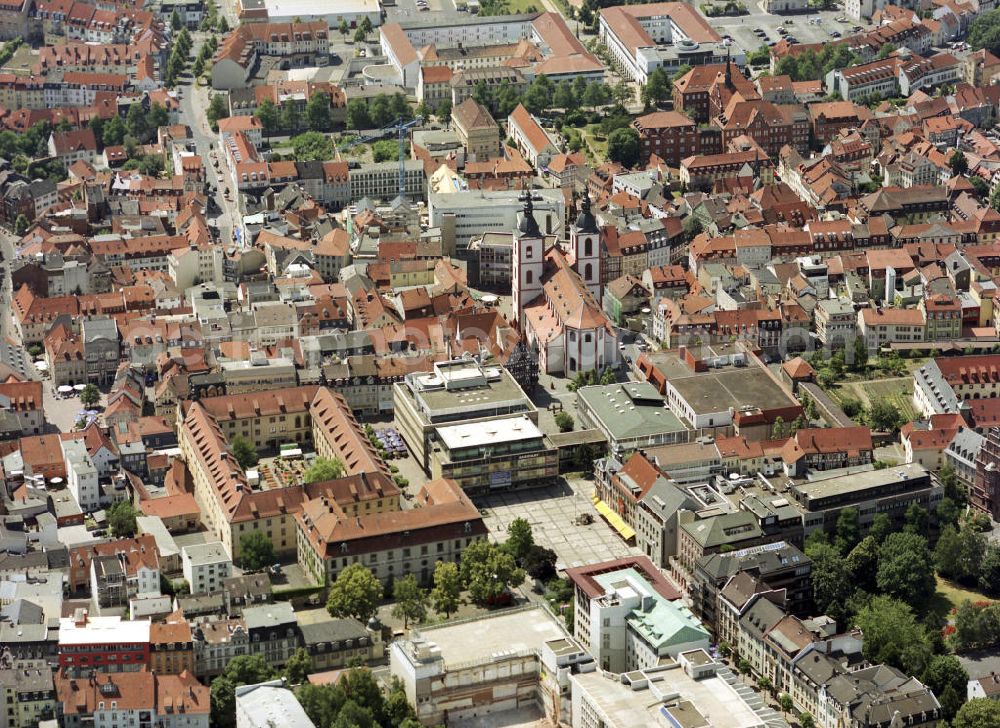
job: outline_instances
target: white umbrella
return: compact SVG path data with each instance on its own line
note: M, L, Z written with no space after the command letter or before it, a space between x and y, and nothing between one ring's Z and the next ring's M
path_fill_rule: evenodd
M77 384L73 386L75 387L74 388L77 392L81 392L85 390L87 385L83 384Z
M57 476L50 479L50 483L53 485L58 485L62 483L63 482L62 478Z
M62 385L58 387L57 391L60 393L69 393L73 391L73 387L68 385Z

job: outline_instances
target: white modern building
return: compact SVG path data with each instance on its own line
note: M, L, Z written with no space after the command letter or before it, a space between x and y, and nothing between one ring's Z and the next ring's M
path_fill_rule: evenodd
M572 704L572 725L576 728L632 728L636 726L712 726L716 728L787 728L788 724L777 712L767 707L762 697L723 665L717 662L704 650L693 650L679 654L676 661L645 670L618 675L596 672L574 674L571 678Z
M458 254L466 250L471 240L489 232L500 232L509 233L516 229L518 216L523 208L520 190L499 191L472 190L446 193L431 193L428 197L428 211L431 227L441 228L443 245L447 248L446 238L455 245L454 249ZM544 236L563 237L566 217L566 206L564 192L558 189L540 189L531 191L535 221Z
M182 569L184 576L190 587L190 594L204 594L222 591L222 581L232 575L232 561L222 543L217 541L209 543L185 546L182 550Z
M560 623L544 608L534 605L491 613L480 618L457 620L412 631L409 639L393 641L390 648L390 671L403 682L408 701L416 707L418 721L425 725L450 724L514 710L533 712L555 723L569 723L569 674L594 669L593 660L573 639L567 636Z
M263 0L263 4L266 9L268 21L272 23L287 23L318 20L323 20L332 28L337 29L342 21L346 21L349 27L356 28L366 17L373 27L378 27L382 21L380 3L376 0L339 0L334 4L320 0Z
M236 728L273 728L277 726L284 728L315 728L313 724L292 691L285 687L285 679L279 679L259 684L236 687Z
M65 467L67 475L67 487L81 509L86 513L99 509L101 505L101 493L99 483L98 470L89 454L85 444L82 440L66 440L61 442Z
M666 658L676 658L681 652L709 648L710 634L690 610L678 599L670 600L654 587L637 568L630 566L589 576L598 586L600 594L589 599L589 605L576 601L581 614L576 614L576 626L583 642L588 644L591 653L601 670L617 673L653 668ZM583 614L589 608L589 614Z
M680 2L664 2L651 4L627 5L605 8L600 11L599 38L609 52L619 71L629 79L645 84L650 73L657 68L665 68L670 76L683 66L693 66L725 62L728 57L741 66L745 64L745 56L738 48L727 46L721 37L698 11L696 6Z

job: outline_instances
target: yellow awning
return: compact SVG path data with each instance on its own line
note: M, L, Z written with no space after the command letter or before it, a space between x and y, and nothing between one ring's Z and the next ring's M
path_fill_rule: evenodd
M634 529L626 524L622 518L616 513L605 503L598 498L595 503L595 508L621 536L624 540L629 541L635 538L635 533Z

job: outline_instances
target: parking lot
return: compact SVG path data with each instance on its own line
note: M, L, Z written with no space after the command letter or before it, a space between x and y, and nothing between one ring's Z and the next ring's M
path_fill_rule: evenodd
M427 10L421 10L417 0L395 0L395 4L383 6L387 16L386 22L399 22L419 20L445 23L460 18L468 19L469 15L465 12L458 12L455 8L454 0L426 0Z
M757 4L749 4L750 15L736 17L710 18L709 22L721 35L729 35L740 48L747 52L753 51L763 45L781 40L782 35L777 29L782 28L800 43L807 44L829 42L835 38L829 34L834 31L844 36L851 35L853 26L863 24L855 20L844 17L842 10L820 11L813 11L807 14L789 15L777 15L764 13ZM764 35L755 33L758 28ZM838 21L837 18L843 18L844 22ZM820 22L809 22L815 20Z
M554 486L502 493L488 498L475 499L493 539L499 542L506 541L508 524L517 517L526 518L532 527L535 542L554 551L557 555L557 569L564 569L605 560L640 554L638 550L627 545L618 535L597 513L592 503L593 483L588 480L565 480ZM594 520L588 525L577 525L577 517L588 512Z

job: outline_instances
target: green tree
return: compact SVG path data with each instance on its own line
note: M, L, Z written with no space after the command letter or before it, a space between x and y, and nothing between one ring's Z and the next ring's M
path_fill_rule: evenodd
M843 508L837 518L835 542L837 549L845 556L861 541L861 529L859 519L859 515L857 509L852 507Z
M698 235L702 233L704 229L701 219L693 215L690 215L685 218L682 224L682 229L686 238L689 242Z
M638 131L630 127L612 131L608 137L608 149L607 153L608 159L618 162L627 168L632 168L638 163L640 152L640 141Z
M80 395L81 404L86 407L90 408L95 406L99 403L101 394L96 385L92 384L87 384Z
M846 599L853 591L851 577L846 563L837 549L824 541L807 543L805 552L813 562L811 577L814 603L819 613L827 614L835 619L839 620L846 616Z
M977 175L973 175L969 179L970 184L974 187L976 197L981 201L988 197L989 191L989 184L983 179Z
M876 575L877 587L881 593L901 600L908 604L916 606L926 604L936 590L933 563L925 537L916 534L903 532L890 534L881 545L878 552L878 569Z
M574 418L568 412L560 411L555 416L555 422L561 433L562 432L569 432L573 430L575 425Z
M452 109L452 103L450 98L445 98L439 104L436 111L436 115L440 119L450 124Z
M254 114L261 124L263 133L265 137L269 137L275 133L278 129L280 112L277 106L269 99L264 99L259 105Z
M302 684L296 691L296 697L305 712L317 728L325 728L334 724L340 711L347 699L343 689L339 684L314 685L307 682Z
M677 68L671 77L671 81L675 82L679 80L685 76L693 70L689 64L683 64Z
M563 109L569 111L579 107L579 99L574 96L572 84L568 82L556 83L553 101L553 105L557 108Z
M513 587L524 581L524 572L516 566L514 558L504 549L481 538L468 546L463 553L460 568L463 582L471 598L478 604L489 604Z
M905 517L904 531L910 533L915 534L919 536L927 533L929 528L929 515L926 508L918 503L912 503L908 508Z
M876 58L880 60L888 58L891 54L897 50L896 44L891 43L886 43L880 48Z
M254 530L242 535L240 539L240 561L243 569L249 571L256 571L264 569L276 563L276 555L273 543L262 530Z
M531 113L536 115L543 114L552 107L554 92L553 85L547 76L541 74L536 76L524 94L522 102L527 110Z
M426 618L428 602L427 592L421 588L414 575L409 574L393 582L393 598L396 603L392 610L392 614L395 618L404 620L404 629L407 628L410 620L421 621Z
M484 80L478 80L474 86L472 96L473 100L489 110L493 110L493 102L491 90Z
M136 535L137 527L136 519L139 513L128 500L121 500L113 504L107 511L107 516L109 527L113 536L119 538L130 538Z
M146 113L140 103L132 103L126 116L126 126L128 133L140 141L147 140L149 133L147 122Z
M984 48L995 54L1000 50L1000 12L995 10L981 14L971 23L967 39L974 51Z
M609 385L614 384L618 381L614 371L610 367L606 367L602 373L599 384L604 385Z
M310 655L306 649L300 647L288 659L285 666L285 677L288 684L293 686L302 684L306 682L309 674L312 672L312 664Z
M498 118L505 118L515 109L520 102L520 98L516 89L506 78L501 84L495 95L494 102L494 108ZM574 96L573 99L578 107L580 100L578 97Z
M800 714L799 719L799 724L800 728L816 728L815 720L811 714L806 712Z
M963 703L966 694L969 675L958 658L953 655L937 655L932 658L923 674L922 681L932 689L942 705L945 720L953 719Z
M326 132L332 128L332 121L330 105L330 95L324 92L317 92L311 96L306 106L306 116L310 129Z
M878 543L872 535L868 535L857 544L847 555L846 564L853 586L871 594L876 591L876 577L878 561Z
M30 222L24 214L18 214L17 218L16 218L14 227L15 233L19 236L23 236L30 226Z
M508 527L508 537L504 545L506 549L514 558L519 564L534 544L532 528L526 519L518 517L511 522Z
M890 432L896 431L904 422L902 415L898 407L885 397L880 397L873 400L866 413L866 420L872 428L879 431Z
M240 435L236 435L231 439L230 444L234 455L237 461L244 470L251 468L258 463L259 457L255 447L249 440Z
M533 544L524 556L519 564L531 578L543 582L551 581L556 575L555 565L557 560L557 554L550 549Z
M361 21L359 26L362 31L367 35L372 32L373 28L371 21L366 15Z
M225 98L221 95L214 95L211 100L206 112L206 116L213 131L218 131L218 121L224 118L228 118L229 114L228 107Z
M303 479L306 484L338 479L344 476L344 465L338 458L329 458L317 457L313 462L306 470L303 475Z
M646 85L642 88L642 101L648 107L657 105L669 99L672 92L671 82L667 74L662 67L658 67L649 74Z
M854 622L864 633L863 656L873 664L886 663L902 670L908 674L922 674L932 657L932 647L926 631L916 618L908 605L891 597L879 595L873 598L856 616Z
M230 28L228 21L225 16L220 16L217 25L217 30L220 35L224 35L229 32Z
M785 437L784 419L780 415L775 418L772 426L771 433L771 437L774 439L780 439Z
M962 151L956 149L949 158L948 163L954 175L962 175L966 173L969 167L967 159L965 155Z
M291 103L284 103L281 108L281 125L288 133L292 133L302 127L302 120L300 110L297 104ZM315 147L317 153L331 155L324 158L329 159L332 154L332 142L318 131L311 131L306 133L322 137L324 141L319 143ZM295 142L294 138L290 141ZM309 137L314 139L317 137Z
M854 371L864 371L867 366L868 360L868 349L864 338L859 336L855 338L853 350L853 359L851 367Z
M609 103L611 98L610 90L601 82L596 81L588 83L584 97L584 105L592 109L596 109Z
M1000 548L992 544L989 544L980 567L978 584L980 589L988 595L994 597L1000 595Z
M210 704L212 724L218 728L235 728L235 689L239 686L264 682L275 678L277 674L262 655L242 655L230 659L222 675L212 681L210 696Z
M116 114L103 125L102 140L104 146L112 146L121 145L127 132L125 123L120 116Z
M934 560L938 570L941 575L965 584L974 585L978 583L980 570L986 555L987 543L985 535L976 531L967 521L959 530L949 524L942 529L934 550Z
M434 584L430 594L431 604L435 612L442 613L447 618L458 609L460 602L461 586L461 576L458 566L453 562L438 561L435 567L433 578Z
M365 624L375 613L382 598L383 588L381 583L369 569L358 563L352 563L343 569L330 587L327 608L331 615L337 617L353 617Z
M372 146L373 158L375 162L392 161L398 159L398 142L389 140L382 140L375 142Z
M987 698L980 698L967 701L958 711L952 723L952 728L995 728L1000 725L1000 702ZM992 10L988 15L997 12ZM997 45L1000 46L1000 40Z
M877 544L881 545L894 529L892 522L888 514L879 512L875 515L869 530L869 534L873 537Z
M783 713L786 714L794 708L794 702L791 696L787 693L782 693L778 698L778 703Z
M370 116L367 104L362 99L353 99L348 103L347 110L347 127L351 129L358 130L370 129L374 126Z
M177 9L175 8L172 13L171 18L171 26L172 30L176 32L180 30L183 26L183 22Z
M346 39L350 31L349 26L346 20L342 19L339 25L338 30L342 36Z
M355 43L361 43L365 41L366 35L362 29L358 28L355 33L354 38Z

